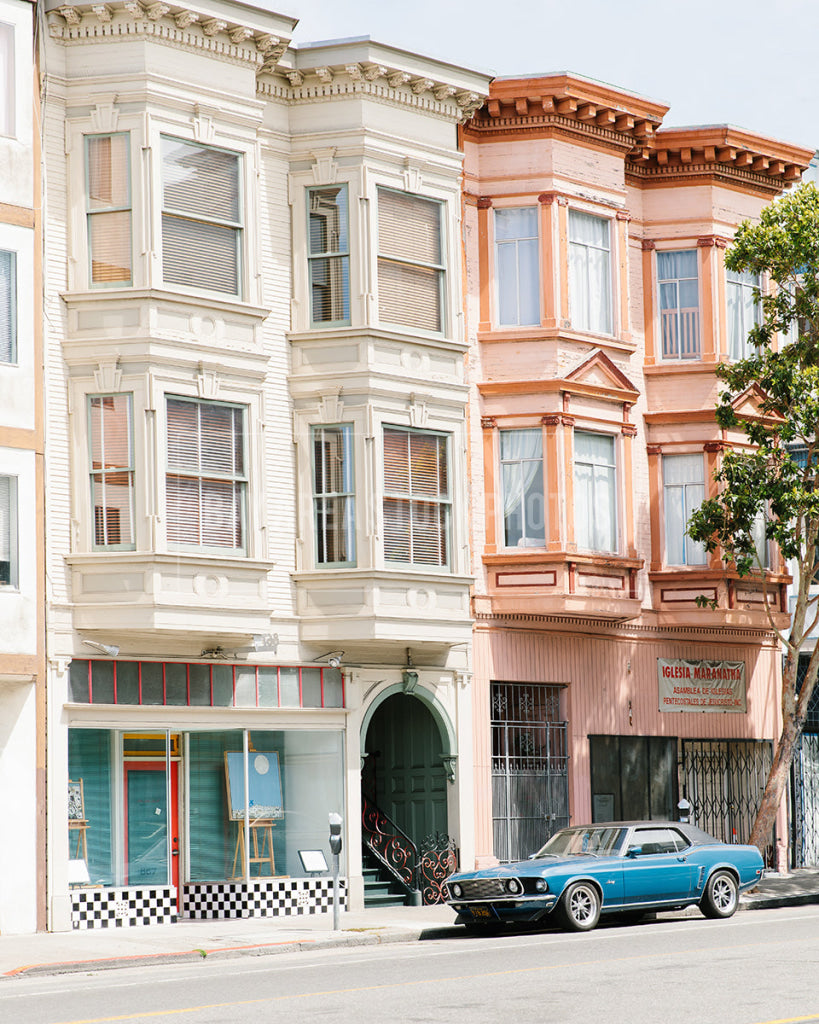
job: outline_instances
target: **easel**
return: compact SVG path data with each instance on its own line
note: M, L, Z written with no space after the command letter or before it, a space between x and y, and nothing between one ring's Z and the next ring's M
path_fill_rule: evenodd
M251 853L249 860L250 870L252 874L252 864L269 864L269 876L275 876L275 865L273 843L273 828L276 823L273 819L254 819L249 822ZM233 865L233 879L243 877L245 861L245 829L243 820L238 820L237 840ZM255 877L266 877L264 874Z
M87 849L87 839L86 835L89 825L84 813L84 800L83 779L81 778L76 782L69 781L69 833L76 833L76 847L73 859L81 859L87 863L88 858Z

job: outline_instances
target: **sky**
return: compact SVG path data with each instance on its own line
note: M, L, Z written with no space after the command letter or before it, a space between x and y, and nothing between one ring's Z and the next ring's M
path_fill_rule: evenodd
M819 149L819 0L675 0L550 0L295 0L249 0L270 9L300 19L292 40L296 45L314 41L363 36L500 77L570 71L664 103L671 108L664 121L665 127L727 123L808 148Z

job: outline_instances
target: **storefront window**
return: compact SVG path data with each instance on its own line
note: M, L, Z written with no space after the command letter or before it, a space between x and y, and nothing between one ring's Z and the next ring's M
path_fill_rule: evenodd
M112 788L111 769L112 759L111 746L115 736L109 730L69 730L69 857L76 861L84 861L90 884L116 884L113 851ZM80 870L71 875L79 880L82 876L82 864Z
M189 879L194 882L228 880L243 873L243 864L232 865L237 845L237 824L230 821L227 800L225 753L243 751L243 735L241 731L191 733L187 739L188 765L186 775L189 793Z

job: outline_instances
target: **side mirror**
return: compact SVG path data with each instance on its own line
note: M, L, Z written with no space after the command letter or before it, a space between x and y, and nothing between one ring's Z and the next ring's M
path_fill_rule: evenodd
M632 859L642 854L642 846L636 846L634 847L630 847L626 852L626 857Z

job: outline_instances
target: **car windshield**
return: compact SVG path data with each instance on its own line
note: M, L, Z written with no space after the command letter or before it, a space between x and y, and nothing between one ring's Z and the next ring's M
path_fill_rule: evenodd
M558 857L591 855L596 856L606 856L612 854L618 847L625 831L623 828L611 827L587 827L561 830L551 837L535 856L540 857L554 856Z

